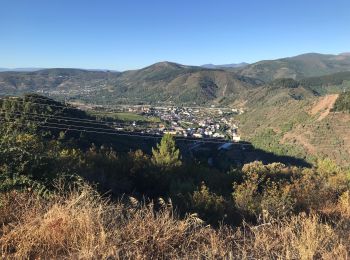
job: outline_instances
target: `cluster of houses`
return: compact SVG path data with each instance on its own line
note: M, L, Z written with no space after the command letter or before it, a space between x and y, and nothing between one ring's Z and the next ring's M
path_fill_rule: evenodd
M128 112L141 113L146 116L160 118L163 123L159 124L157 130L156 128L145 130L148 133L163 134L167 133L179 136L201 138L207 138L230 139L236 142L240 141L240 137L238 133L238 128L232 121L233 115L243 113L243 110L225 108L224 109L201 107L178 107L174 106L168 107L134 106L128 108L127 109Z
M125 124L121 125L117 122L112 123L115 129L121 131L131 131L156 135L170 134L178 136L197 138L210 138L230 140L234 142L239 142L240 138L237 125L235 124L233 119L235 115L245 112L241 109L206 107L163 106L137 105L103 106L95 105L87 105L77 102L69 102L79 108L90 110L91 109L99 111L120 112L126 112L140 114L147 118L160 118L160 123L131 122L127 127Z

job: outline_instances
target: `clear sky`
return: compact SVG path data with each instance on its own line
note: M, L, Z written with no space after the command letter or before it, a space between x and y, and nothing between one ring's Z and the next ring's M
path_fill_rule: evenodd
M97 68L122 70L139 68L160 61L172 61L184 64L199 65L207 63L219 64L245 62L252 62L264 59L271 59L295 55L308 52L333 53L350 52L350 0L123 0L0 0L0 67L60 67Z

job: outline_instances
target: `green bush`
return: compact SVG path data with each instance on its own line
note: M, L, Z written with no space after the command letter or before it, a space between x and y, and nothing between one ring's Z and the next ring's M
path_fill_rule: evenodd
M199 216L204 217L208 222L212 223L216 223L225 219L226 215L225 216L226 203L225 199L221 196L209 191L209 190L203 182L199 189L192 194L191 198L192 210L199 214Z

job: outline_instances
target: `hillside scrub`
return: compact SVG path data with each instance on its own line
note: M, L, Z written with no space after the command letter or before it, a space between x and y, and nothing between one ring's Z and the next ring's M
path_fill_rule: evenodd
M38 130L37 126L20 122L23 118L17 120L0 125L0 246L2 258L111 259L248 259L256 258L275 259L301 259L324 258L346 259L350 249L349 236L350 217L349 172L327 159L319 160L312 168L288 166L281 163L264 164L257 161L224 172L197 162L184 162L172 136L166 135L150 155L140 150L125 152L116 152L107 145L95 145L83 136L75 137L63 132L51 132ZM87 148L78 145L82 143L89 144Z
M349 183L347 173L329 160L320 160L315 168L304 168L292 167L279 163L265 165L261 162L254 162L225 172L198 164L182 163L180 155L175 143L171 136L165 136L151 157L140 150L123 153L117 153L112 149L105 146L97 147L93 145L86 151L80 149L76 145L61 138L48 138L39 134L18 132L5 132L0 139L0 191L5 192L13 190L34 190L45 198L55 191L54 183L58 178L68 182L82 179L95 186L98 191L115 199L128 195L139 199L156 200L160 197L171 199L179 215L183 217L188 213L197 213L200 218L215 226L222 222L233 225L238 225L245 219L255 223L262 219L274 218L279 219L303 212L321 211L326 203L331 204L336 202L340 195L348 189Z
M350 93L349 91L347 92L341 93L335 103L333 109L333 111L337 111L342 112L340 111L346 112L350 112Z
M208 225L195 214L190 214L180 220L170 203L160 199L156 211L154 203L143 203L131 197L123 202L112 202L103 198L90 186L81 183L67 191L55 192L50 198L44 199L32 191L14 191L1 194L0 220L1 224L1 254L3 258L18 258L101 259L198 259L250 259L254 258L293 259L331 258L346 259L350 248L349 229L349 193L344 193L338 202L328 209L331 215L339 215L338 222L324 222L318 214L301 214L255 225L248 224L235 228L224 225L216 229Z

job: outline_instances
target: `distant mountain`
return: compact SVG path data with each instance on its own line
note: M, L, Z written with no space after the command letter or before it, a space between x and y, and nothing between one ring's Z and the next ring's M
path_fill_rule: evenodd
M252 77L268 82L280 78L287 78L300 79L308 77L320 76L338 72L350 71L350 55L347 53L336 55L329 55L314 53L309 53L293 57L271 60L260 61L246 66L244 68L240 69L238 73L243 76Z
M116 80L104 93L105 99L121 98L132 99L149 102L162 101L182 103L192 103L201 104L209 102L218 102L223 99L236 97L246 90L260 84L260 81L246 77L235 74L237 73L221 70L216 70L193 66L189 66L168 62L160 62L139 70L129 71L121 73Z
M111 78L115 78L119 73L115 72L95 71L90 71L78 69L54 68L56 69L47 69L29 72L14 72L12 71L0 72L0 94L14 94L26 92L35 92L50 93L54 92L68 95L68 93L74 94L83 93L85 91L97 88L98 89L106 84Z
M13 94L27 92L34 92L51 94L78 98L94 102L110 104L118 103L122 99L131 100L139 102L151 102L164 101L168 102L201 104L211 102L218 102L224 99L234 99L248 89L253 88L261 83L261 81L238 75L233 72L221 70L209 69L193 66L188 66L170 62L160 62L142 69L122 72L91 71L76 69L48 69L32 72L0 72L0 93L5 94Z
M0 72L10 71L17 72L32 72L41 70L45 70L47 68L0 68ZM88 71L97 71L112 72L116 72L118 71L106 69L85 69Z
M193 66L183 65L171 62L159 62L141 69L122 72L103 70L90 70L62 68L49 69L27 72L12 71L0 72L0 94L20 94L26 92L33 92L64 97L74 98L94 103L107 104L116 104L122 102L153 103L164 102L200 104L229 104L243 99L248 100L250 91L259 88L284 87L288 89L302 86L317 94L329 93L329 87L337 85L337 91L346 87L341 84L349 81L350 63L350 55L345 53L337 55L327 55L311 53L288 58L268 61L263 61L237 68L229 67L223 68L208 68L200 66ZM211 65L215 66L233 66L231 65Z
M207 64L201 65L201 67L211 69L219 69L236 68L241 68L246 66L250 64L243 62L242 63L234 64L225 64L221 65Z
M25 72L29 72L41 70L44 68L0 68L0 72L6 71L10 71Z

